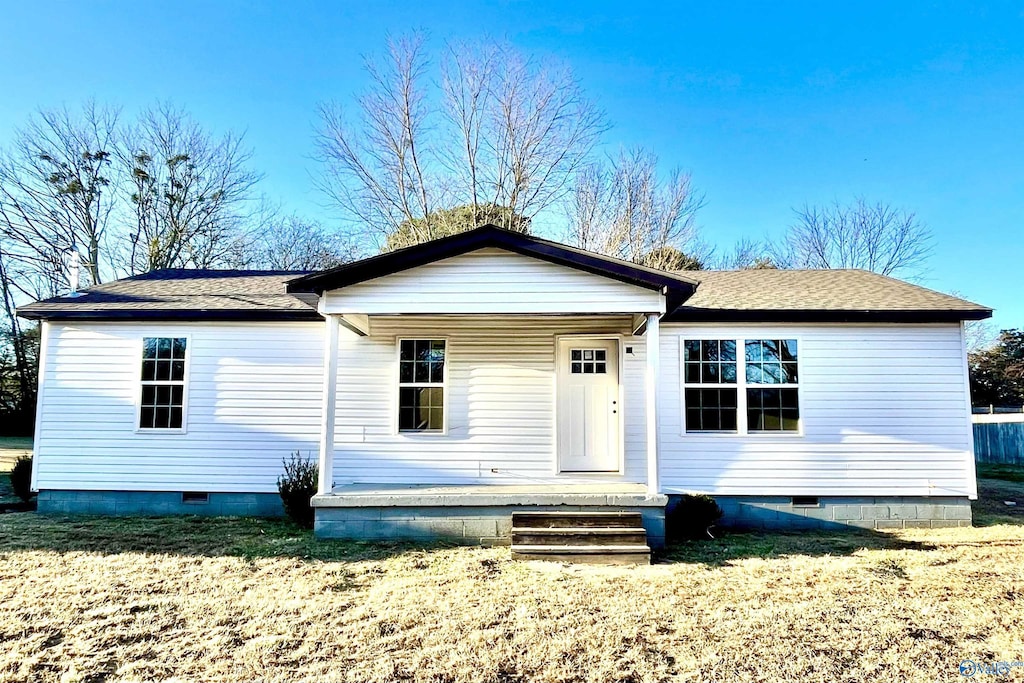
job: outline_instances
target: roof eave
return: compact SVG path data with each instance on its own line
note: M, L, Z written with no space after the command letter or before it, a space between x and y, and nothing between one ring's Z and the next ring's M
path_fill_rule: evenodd
M87 310L65 309L38 310L34 309L18 309L17 315L27 320L56 321L88 321L92 322L113 321L163 321L174 322L235 321L260 322L309 321L322 320L322 316L313 308L308 310L292 309L250 310L178 309Z
M730 309L689 308L684 305L670 312L663 318L663 322L722 322L827 323L862 323L866 322L920 324L927 323L945 323L988 319L992 316L992 309L957 309L863 310L811 309L800 310Z

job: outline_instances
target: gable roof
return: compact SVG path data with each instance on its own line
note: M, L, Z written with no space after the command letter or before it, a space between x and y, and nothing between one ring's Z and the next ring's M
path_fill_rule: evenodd
M157 320L322 320L316 309L317 296L289 294L286 289L286 282L309 271L214 270L210 269L164 269L83 289L75 296L61 296L18 307L18 315L28 319Z
M651 268L491 225L486 225L468 231L397 250L298 278L288 283L288 292L307 292L320 294L326 290L341 288L485 248L498 248L649 289L660 290L667 288L671 295L682 296L694 292L695 281L684 275Z
M489 226L320 272L294 271L164 269L87 288L73 296L62 296L18 307L18 315L31 319L80 320L321 320L316 307L319 293L487 247L497 247L651 289L668 290L666 322L870 322L921 323L984 319L991 316L991 309L906 282L862 270L769 270L665 272Z
M945 294L866 270L789 270L758 269L733 271L687 271L687 275L699 281L695 293L666 316L665 321L782 321L853 322L862 321L885 322L936 322L983 319L991 316L991 309Z

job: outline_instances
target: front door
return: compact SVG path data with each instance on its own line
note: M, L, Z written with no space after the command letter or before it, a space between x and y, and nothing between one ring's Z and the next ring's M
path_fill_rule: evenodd
M557 429L558 435L557 443L560 472L616 472L620 470L619 424L620 418L618 369L618 344L617 340L593 339L561 339L558 351Z

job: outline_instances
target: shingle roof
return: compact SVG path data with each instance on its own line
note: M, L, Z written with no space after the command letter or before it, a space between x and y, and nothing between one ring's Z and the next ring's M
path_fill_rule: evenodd
M80 318L271 319L318 319L315 295L288 294L285 282L309 273L304 271L164 269L80 290L78 295L53 298L19 307L18 314L27 318Z
M992 311L982 306L895 279L860 270L745 270L741 271L685 271L685 277L698 284L694 293L665 317L666 322L706 321L853 322L937 322L988 318ZM287 283L308 273L291 271L205 270L167 269L87 288L74 297L64 296L19 307L18 314L31 319L144 319L215 320L246 319L273 320L318 319L316 293L287 293Z
M861 316L874 319L911 320L929 316L937 320L981 319L991 316L991 309L939 292L865 270L792 270L752 269L735 271L688 271L686 275L698 281L696 292L671 313L670 320L799 319L806 316L831 317L837 320L855 320Z

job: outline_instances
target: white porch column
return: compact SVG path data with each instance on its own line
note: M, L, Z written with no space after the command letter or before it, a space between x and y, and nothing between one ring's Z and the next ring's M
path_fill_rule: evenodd
M338 364L339 316L327 314L325 320L321 427L319 446L319 471L318 494L331 493L333 481L333 466L336 408L336 391Z
M648 494L658 494L660 485L659 478L658 453L658 417L657 396L658 390L660 341L659 324L660 314L652 313L646 316L646 364L645 387L646 443L647 467L647 478Z

